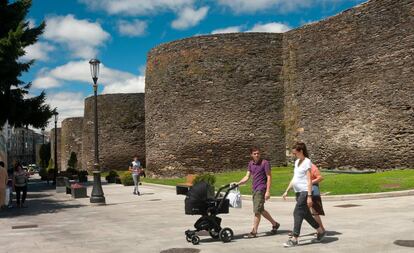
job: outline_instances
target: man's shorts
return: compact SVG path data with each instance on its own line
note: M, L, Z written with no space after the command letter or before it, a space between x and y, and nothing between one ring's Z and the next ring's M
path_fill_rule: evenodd
M253 212L256 214L260 214L264 211L265 195L265 191L257 191L253 192Z

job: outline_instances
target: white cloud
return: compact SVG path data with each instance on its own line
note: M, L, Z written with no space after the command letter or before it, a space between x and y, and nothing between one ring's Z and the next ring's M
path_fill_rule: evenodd
M138 67L138 70L141 75L145 75L146 69L146 65L142 65Z
M150 15L155 14L160 12L171 11L178 12L176 11L180 10L185 7L192 6L195 0L77 0L80 2L85 4L91 8L97 10L103 10L110 14L117 14L134 16L139 15Z
M90 69L88 61L73 61L50 70L46 69L41 70L38 74L38 76L33 83L35 88L50 88L62 86L66 82L76 81L92 85L92 81L90 73ZM104 86L103 93L119 93L140 92L144 92L145 78L143 75L134 75L130 73L109 68L101 64L100 71L100 75L97 83Z
M103 92L104 93L144 93L145 87L145 77L143 76L139 76L133 78L118 82L111 83L107 85L105 85Z
M279 33L283 33L289 31L291 28L285 24L281 23L273 22L272 23L262 24L255 24L252 29L247 31L248 32L260 32Z
M302 8L306 8L310 7L314 4L318 4L318 2L318 0L217 0L218 4L225 6L237 13L254 13L258 11L271 10L275 10L280 13L285 13L294 11ZM334 1L339 1L337 0L328 0L320 1L319 2Z
M55 48L55 47L49 43L45 42L38 42L25 48L26 53L25 55L21 57L21 59L26 60L30 60L34 59L36 60L45 61L49 60L49 58L48 54L56 49Z
M229 33L240 32L257 32L278 33L283 33L289 31L291 28L287 25L282 23L272 22L270 23L263 24L259 23L255 24L251 29L247 30L246 30L244 26L233 26L225 28L217 29L212 31L211 34Z
M177 19L172 22L171 26L175 29L183 30L189 28L196 26L199 22L205 18L208 12L209 8L210 7L202 7L197 10L194 9L189 7L187 7L180 11L180 12Z
M33 88L41 89L45 89L57 87L61 86L61 84L56 78L49 76L42 75L38 75L36 79L33 82Z
M141 36L144 35L148 26L147 22L136 19L131 22L130 22L123 20L118 21L117 28L118 26L118 30L121 35L125 35L131 37Z
M25 21L29 22L28 26L30 27L28 28L34 28L36 25L36 21L34 19L30 18L29 18Z
M59 114L58 119L58 127L65 118L74 117L82 117L84 113L84 100L86 96L80 92L59 92L55 93L47 93L46 103L50 105L52 109L56 107ZM54 123L52 123L53 118L48 125L48 129L54 128Z
M241 26L230 26L232 27L228 27L214 30L210 33L214 34L231 33L236 33L241 31L243 27Z
M84 59L88 59L96 56L98 47L103 45L105 41L109 39L110 35L105 31L103 29L100 24L96 22L94 23L87 20L80 20L69 14L66 16L56 16L47 18L46 23L47 25L44 34L44 38L61 44L68 48L71 52L72 56Z

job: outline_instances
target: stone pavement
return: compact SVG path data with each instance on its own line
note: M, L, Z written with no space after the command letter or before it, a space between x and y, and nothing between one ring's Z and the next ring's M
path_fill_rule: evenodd
M185 241L184 230L191 229L198 216L189 216L184 214L184 196L177 196L171 188L151 185L145 185L141 187L142 196L132 195L132 187L112 184L103 186L107 202L107 206L91 206L88 199L74 199L63 193L58 194L49 186L44 183L35 181L30 184L31 191L28 196L28 208L7 210L0 213L0 253L31 252L53 253L79 252L200 252L204 253L231 252L348 252L413 252L413 248L397 246L393 242L397 240L414 240L414 196L348 201L328 201L323 204L328 217L323 219L329 233L324 243L305 245L310 241L313 230L305 222L302 228L303 235L300 239L304 245L285 250L282 245L287 239L287 233L292 227L293 220L292 215L294 203L277 201L268 202L266 207L281 224L280 233L276 235L266 235L266 231L270 229L270 224L262 219L259 238L243 240L242 235L250 231L252 220L252 202L244 200L242 209L231 209L229 214L221 215L223 227L231 227L236 235L232 242L224 244L220 241L216 241L207 236L201 236L201 243L195 246ZM338 207L338 205L356 205L349 207ZM88 187L89 195L92 187Z

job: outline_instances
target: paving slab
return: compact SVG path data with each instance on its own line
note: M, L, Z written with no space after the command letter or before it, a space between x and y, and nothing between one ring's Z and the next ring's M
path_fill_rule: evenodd
M288 238L287 234L292 228L294 202L272 201L266 203L266 208L281 225L280 232L276 235L265 234L272 226L263 219L259 229L259 238L243 239L242 235L250 231L253 218L251 201L243 199L243 209L230 209L230 214L220 215L223 219L222 226L232 228L235 234L235 239L229 243L214 240L202 233L200 245L196 245L186 242L184 231L192 228L198 216L184 215L184 196L176 195L173 188L156 186L148 184L140 187L141 196L132 195L133 188L114 184L103 184L107 204L103 206L94 206L89 203L89 199L72 199L70 195L55 192L52 187L40 182L33 182L30 186L31 191L28 195L28 208L19 209L15 208L0 213L0 252L43 252L133 252L200 252L204 253L231 252L347 252L414 252L414 248L399 246L393 243L398 240L411 242L414 238L414 196L373 199L359 199L340 201L324 201L324 208L327 215L323 219L329 235L323 243L309 244L314 230L305 222L302 228L301 246L285 250L282 245ZM38 225L34 228L11 229L14 226L29 226ZM88 196L93 188L88 186Z

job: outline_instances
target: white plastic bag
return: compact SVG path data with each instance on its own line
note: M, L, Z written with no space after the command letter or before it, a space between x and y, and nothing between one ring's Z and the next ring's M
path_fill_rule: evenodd
M238 187L230 191L227 197L229 200L230 207L237 208L242 208L242 201L240 191Z
M10 189L8 186L5 191L5 205L9 205L10 199Z

